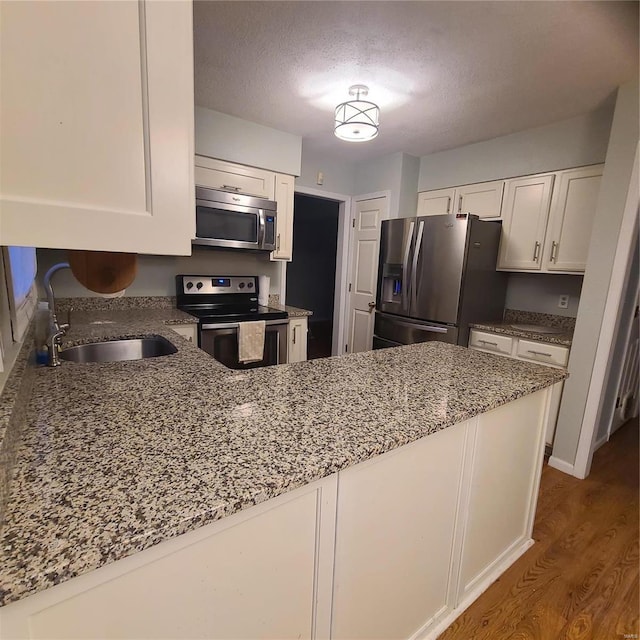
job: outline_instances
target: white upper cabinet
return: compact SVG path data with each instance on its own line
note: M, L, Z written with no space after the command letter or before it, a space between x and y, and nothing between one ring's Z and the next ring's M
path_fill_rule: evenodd
M585 270L592 228L604 165L596 166L562 171L557 174L551 207L547 236L545 244L545 266L550 271L581 272Z
M456 190L457 204L456 213L468 213L479 216L481 218L500 218L504 184L504 180L498 181L486 182L458 187Z
M294 177L283 174L275 174L275 200L277 203L277 217L276 250L272 252L271 257L274 260L280 260L291 261L293 249L294 185Z
M245 194L270 200L274 200L274 184L275 174L269 171L223 161L202 156L195 156L195 185Z
M423 192L418 193L417 215L422 216L448 214L452 212L452 208L455 201L455 188L442 189Z
M542 250L549 211L554 174L548 174L539 176L512 179L506 181L504 200L502 209L503 229L498 260L498 268L505 269L540 270L542 262Z
M451 188L427 191L418 193L417 216L455 213L469 213L477 215L481 218L493 218L498 219L500 215L504 184L504 180L487 182Z
M193 164L193 35L191 2L150 2L127 0L120 2L0 2L2 85L0 125L2 129L0 199L0 244L167 254L189 254L195 231Z
M503 270L578 273L584 273L603 169L603 164L546 174L507 180L502 211L503 227L498 264L498 268Z

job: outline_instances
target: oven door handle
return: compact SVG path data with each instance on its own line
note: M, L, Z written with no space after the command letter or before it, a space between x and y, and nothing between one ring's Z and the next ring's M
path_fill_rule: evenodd
M203 330L228 329L238 328L240 323L220 323L218 324L202 324L200 328ZM284 325L288 324L288 319L282 320L270 320L265 321L265 326L273 326Z

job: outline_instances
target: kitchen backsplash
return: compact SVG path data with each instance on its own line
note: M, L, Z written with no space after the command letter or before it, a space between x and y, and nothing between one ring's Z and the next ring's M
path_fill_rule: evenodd
M540 274L534 273L510 273L508 282L505 307L510 309L575 318L577 314L583 279L582 275ZM569 295L569 301L567 309L558 308L558 303L560 295Z

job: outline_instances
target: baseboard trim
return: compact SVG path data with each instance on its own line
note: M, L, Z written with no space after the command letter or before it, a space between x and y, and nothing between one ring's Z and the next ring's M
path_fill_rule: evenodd
M494 564L491 570L486 573L482 579L478 580L474 586L460 602L458 606L439 619L435 626L430 626L429 622L409 638L412 640L437 640L438 636L442 633L474 602L513 564L535 543L533 539L527 538Z
M575 476L575 472L574 465L570 464L565 461L554 456L551 456L548 462L549 466L561 471L570 475Z

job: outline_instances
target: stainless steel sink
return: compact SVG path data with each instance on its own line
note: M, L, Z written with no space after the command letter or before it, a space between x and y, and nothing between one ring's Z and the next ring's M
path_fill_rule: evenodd
M129 338L90 343L74 346L61 350L59 354L60 359L79 363L124 361L131 360L136 360L173 354L177 352L177 348L167 339L158 335L141 338Z

